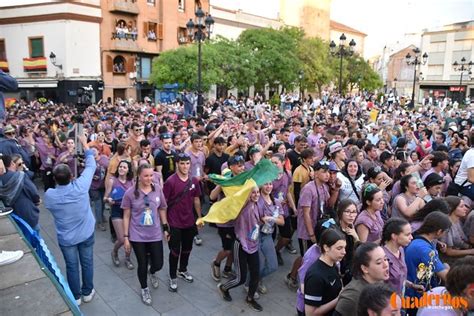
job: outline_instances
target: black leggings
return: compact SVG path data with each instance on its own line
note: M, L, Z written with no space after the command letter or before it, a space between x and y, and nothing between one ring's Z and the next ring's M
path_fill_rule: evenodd
M150 273L152 274L162 269L163 263L163 245L162 241L146 242L136 242L130 241L137 259L138 266L137 271L138 278L142 289L147 288L147 274L148 264L151 260L150 269Z
M169 274L171 279L175 279L177 276L177 272L178 262L179 260L179 272L186 272L189 260L190 254L192 249L193 239L197 232L197 228L194 226L189 228L180 228L170 227L170 239L168 245L170 250L169 257Z
M257 250L255 253L249 254L243 250L242 246L237 239L234 244L234 248L233 252L234 258L234 266L236 270L236 277L223 285L222 288L224 290L229 290L238 286L245 283L247 276L247 268L250 274L250 278L248 296L252 300L257 289L259 280L259 273L260 269L259 264L259 253Z

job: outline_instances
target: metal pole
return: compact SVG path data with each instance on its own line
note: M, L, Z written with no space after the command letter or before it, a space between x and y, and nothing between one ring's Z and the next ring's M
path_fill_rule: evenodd
M416 68L418 61L419 60L415 59L414 64L414 75L413 84L412 93L411 108L414 108L415 104L415 93L416 77Z
M342 68L343 54L343 50L341 46L339 53L340 55L340 65L339 82L339 94L342 95Z
M462 90L462 84L463 72L464 68L463 70L464 65L463 67L462 65L460 77L459 92L459 105L463 104L462 103L462 99L463 95Z
M202 65L201 46L202 35L202 31L200 28L197 33L198 39L198 101L197 103L198 107L202 106L203 104L201 87L202 81L202 76L201 69Z

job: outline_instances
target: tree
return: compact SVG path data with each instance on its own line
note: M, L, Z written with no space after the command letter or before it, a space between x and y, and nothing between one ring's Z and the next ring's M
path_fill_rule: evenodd
M284 87L289 89L293 87L297 81L298 77L298 70L301 69L301 62L298 58L297 53L297 47L301 38L303 33L292 28L284 28L277 30L270 28L265 28L261 29L249 29L242 32L238 39L238 43L244 47L250 50L252 58L254 59L256 67L256 76L255 85L258 90L262 90L267 84L274 87L280 84Z
M335 72L332 59L329 56L329 46L326 42L319 38L303 38L298 46L298 56L303 66L302 68L304 72L303 88L307 88L311 89L317 87L319 95L321 95L322 86L330 83L335 76Z
M372 91L383 86L383 82L378 75L362 57L357 55L352 57L348 58L347 68L347 72L343 80L344 84L343 87L347 88L348 86L350 91L357 86L360 89L364 89Z

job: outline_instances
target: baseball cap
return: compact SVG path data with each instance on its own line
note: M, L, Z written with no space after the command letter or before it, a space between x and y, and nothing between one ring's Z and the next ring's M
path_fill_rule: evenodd
M316 162L314 166L314 170L318 170L322 169L325 170L329 170L330 164L330 162L325 160L324 161L320 161Z
M239 155L233 155L235 156L231 156L228 160L228 166L230 166L238 164L244 164L245 162L243 156Z
M9 124L3 129L3 133L6 134L11 133L15 133L16 131L14 127L12 125Z
M329 147L329 154L332 155L332 154L340 151L343 150L342 144L340 142L336 142L332 144Z
M334 163L336 162L331 161L329 164L329 171L334 172L338 172L340 171L336 164Z
M445 183L445 181L439 174L435 173L430 173L426 178L424 182L425 187L433 187L433 186Z

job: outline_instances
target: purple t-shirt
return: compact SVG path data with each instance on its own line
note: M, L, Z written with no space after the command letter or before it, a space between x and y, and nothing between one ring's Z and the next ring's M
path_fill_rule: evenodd
M249 254L252 254L258 251L259 245L260 217L258 203L253 202L249 201L243 208L238 216L235 221L235 232L236 236L240 243L244 251Z
M275 201L279 201L279 202L282 206L283 211L283 215L285 218L289 216L289 209L287 196L288 194L288 190L292 183L292 177L287 173L289 172L284 172L281 177L280 179L276 179L272 182L273 184L272 196L274 197Z
M386 282L394 289L397 294L402 295L404 294L404 283L407 278L407 267L405 262L405 258L404 249L400 246L400 257L398 258L387 248L384 245L383 249L388 259L389 263L389 278Z
M310 133L307 138L308 147L314 149L316 149L318 146L318 142L321 137L322 136L318 133L319 134Z
M93 190L97 190L105 187L105 178L107 169L109 164L109 160L105 155L101 155L98 161L97 159L96 162L97 167L95 172L93 178L90 189Z
M189 228L195 226L195 219L193 209L194 198L200 196L201 192L199 182L196 178L191 178L192 182L187 191L182 197L167 209L167 217L169 225L176 228ZM188 180L184 181L180 179L176 172L166 180L163 187L163 192L168 204L178 198L186 188Z
M121 205L122 200L124 195L125 195L125 192L133 186L133 182L132 180L128 180L124 183L121 182L118 178L114 177L112 177L112 181L113 181L111 190L110 195L110 196L116 205Z
M305 308L304 299L304 293L301 292L301 284L304 284L305 276L307 271L313 263L317 261L321 254L320 248L316 243L308 249L304 255L302 264L298 271L298 279L300 280L300 284L297 290L297 300L296 307L299 312L304 312Z
M191 158L191 167L189 172L191 176L196 177L202 177L204 173L205 160L205 156L203 152L201 151L200 151L196 154L191 151L192 150L187 150L186 152Z
M381 216L380 211L375 212L376 219L374 220L365 209L358 216L355 222L355 227L362 224L368 228L369 232L367 238L367 242L374 242L381 239L382 232L384 224L383 220Z
M59 150L55 147L50 147L45 144L44 141L38 141L36 146L37 146L38 151L41 161L40 171L41 170L43 170L52 169L54 165L54 162L57 157L59 153ZM53 160L50 156L54 156Z
M304 220L303 207L310 207L310 217L312 221L311 225L314 227L320 214L320 211L323 210L328 201L330 197L328 185L324 184L320 187L317 188L315 181L311 181L305 185L301 191L299 200L298 204L297 215L297 234L298 238L305 240L310 240L310 238L306 228Z
M162 241L162 236L161 223L158 211L160 209L166 209L167 205L164 194L159 187L155 187L154 190L145 195L141 190L138 191L140 195L136 199L134 194L135 188L131 186L125 193L122 200L121 207L123 209L130 209L131 213L129 228L129 240L136 242L145 242Z
M255 166L253 162L252 161L249 161L245 162L244 166L244 170L247 171L248 171L254 168Z

